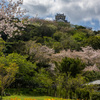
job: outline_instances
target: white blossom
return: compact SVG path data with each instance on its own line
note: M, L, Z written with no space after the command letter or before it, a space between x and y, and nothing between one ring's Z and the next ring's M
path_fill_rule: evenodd
M13 18L21 18L24 14L25 12L26 14L26 10L21 10L21 8L19 7L22 3L23 5L23 0L17 0L17 2L15 2L12 0L1 0L0 7L0 33L2 31L6 33L4 34L6 34L10 37L12 37L12 33L17 30L18 30L18 28L14 26L16 25L20 27L21 27L25 26L21 23L23 22L19 22L15 19Z

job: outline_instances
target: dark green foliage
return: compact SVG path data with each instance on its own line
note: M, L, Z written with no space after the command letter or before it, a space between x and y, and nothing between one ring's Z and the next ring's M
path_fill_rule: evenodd
M62 36L63 36L64 33L60 32L57 32L53 34L53 38L57 41L60 41Z
M54 41L53 48L55 51L55 53L57 53L61 51L64 47L63 46L60 42L55 42Z
M1 37L0 39L0 56L4 55L3 54L3 50L5 47L5 42Z
M36 43L40 43L43 44L44 42L44 38L40 37L35 37L31 40L36 40Z
M24 54L25 46L24 47L25 43L24 41L19 41L17 42L6 42L5 44L5 48L3 49L3 53L6 54L12 53L15 52L19 53Z
M12 95L27 95L36 96L40 96L47 95L47 89L43 88L24 88L26 87L22 88L23 87L19 88L7 88L5 91L5 93L8 93Z
M69 35L73 35L78 31L76 30L69 30L68 33Z
M99 34L98 35L100 34L100 30L96 31L94 31L95 35Z
M68 58L66 57L63 59L62 60L60 63L60 65L56 65L56 69L61 73L66 73L68 76L68 73L72 74L70 75L74 77L78 74L82 72L81 71L84 69L85 65L81 60L77 58L78 59Z
M55 41L53 38L44 36L43 38L44 40L44 44L48 46L49 47L53 47L53 45Z
M41 92L45 93L43 92L47 93L47 95L54 95L53 86L54 81L53 80L53 74L46 68L43 68L39 69L39 70L35 75L35 77L37 77L35 80L38 85L38 87L40 87L35 90L37 91L35 92ZM38 91L39 88L40 88L41 91ZM44 91L44 90L45 90L46 91Z
M83 88L78 88L76 91L76 95L78 99L87 99L88 100L90 98L89 95L89 91L87 89Z
M94 92L92 95L92 100L100 100L100 92Z
M38 26L31 25L27 25L24 31L22 31L22 34L20 38L22 39L20 40L27 41L34 38L34 36L40 36L40 33L38 31Z
M90 71L86 71L88 72L83 72L83 76L85 76L86 80L89 81L99 80L100 78L100 72Z
M8 56L5 57L7 58L3 57L2 58L1 57L0 62L5 63L7 64L8 62L15 63L18 65L19 69L17 75L16 73L15 81L16 82L12 83L11 87L27 87L27 86L31 87L29 86L33 84L33 78L35 74L34 68L35 70L36 66L37 65L30 63L32 62L27 61L25 56L22 56L16 53L11 53L13 54L9 54Z
M91 46L92 47L94 48L92 49L100 49L100 37L98 36L92 36L88 38L85 42L86 44Z
M55 29L53 29L53 28L48 26L44 24L39 27L38 32L42 38L44 36L52 37L52 36L55 31Z
M73 37L69 37L61 41L61 45L62 44L64 49L66 50L70 49L71 50L78 50L76 51L80 50L80 43L78 43Z
M5 43L5 48L3 49L3 53L6 54L12 53L13 52L12 47L12 45L8 43Z
M78 29L76 30L81 29L86 29L86 27L82 26L75 25L75 29Z
M6 41L7 40L7 36L4 32L0 32L0 34L3 40Z
M21 35L15 35L11 38L7 40L11 41L9 42L13 41L17 41L22 40L23 41L27 41L34 38L34 36L40 36L40 34L38 32L38 27L37 27L33 25L29 24L25 26L27 27L23 29L25 30L21 31Z

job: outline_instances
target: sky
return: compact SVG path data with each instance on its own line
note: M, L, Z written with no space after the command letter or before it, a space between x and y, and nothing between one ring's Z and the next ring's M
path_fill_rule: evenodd
M39 18L49 20L55 20L55 15L58 13L63 14L63 12L66 16L66 20L72 24L76 25L80 25L90 27L94 30L100 30L100 0L23 0L23 3L22 8L24 8L28 11L27 14L28 15L32 17L36 17L37 16Z
M28 12L29 10L28 14L29 16L41 18L50 20L54 20L55 19L55 15L58 13L63 14L63 12L66 16L66 19L71 23L77 25L81 25L89 27L92 27L93 30L100 30L100 0L23 0L23 6Z

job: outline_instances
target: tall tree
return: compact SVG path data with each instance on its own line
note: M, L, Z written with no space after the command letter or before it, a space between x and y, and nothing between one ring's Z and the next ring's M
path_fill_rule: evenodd
M10 37L14 36L13 35L13 32L17 30L16 34L15 32L16 35L20 34L20 30L18 30L18 27L24 27L22 22L17 19L20 18L21 18L25 12L25 10L21 10L21 7L20 6L23 2L23 0L17 0L17 2L13 2L13 0L1 0L0 7L0 32L3 32Z
M16 63L9 63L9 65L6 65L1 63L0 66L0 84L1 96L1 100L2 100L2 97L4 93L4 90L13 82L15 78L14 78L18 70L18 67Z
M55 70L61 73L66 73L68 76L69 72L72 77L76 77L77 74L81 73L81 72L84 68L85 67L85 63L84 63L79 59L77 57L77 59L65 57L66 58L62 59L63 60L59 63L57 64L56 62L56 66Z

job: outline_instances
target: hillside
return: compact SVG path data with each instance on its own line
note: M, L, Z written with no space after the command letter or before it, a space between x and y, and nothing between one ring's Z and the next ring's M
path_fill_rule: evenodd
M74 25L70 24L70 23L50 21L46 21L41 19L36 19L32 18L30 19L23 19L23 21L28 20L30 24L26 25L26 27L22 32L21 30L21 35L14 35L13 33L13 37L9 38L3 33L1 33L1 37L6 41L5 49L4 47L3 51L6 55L7 54L15 52L26 55L29 55L28 60L41 59L39 60L45 59L45 60L47 59L51 61L55 59L59 61L60 55L62 59L63 58L67 56L68 57L77 58L77 57L81 59L87 63L87 59L89 59L91 63L87 64L87 66L93 65L91 66L94 66L95 65L99 67L99 65L97 65L98 61L92 61L96 59L96 60L99 59L99 51L100 45L99 47L100 42L99 39L100 41L99 31L92 31L92 30L82 26ZM29 58L34 54L37 58ZM42 57L42 58L40 57L41 55ZM38 57L39 55L39 59ZM44 56L46 57L43 57ZM93 62L95 63L92 63Z
M10 84L6 90L8 92L12 94L17 88L19 90L15 93L17 94L21 94L19 93L25 94L44 95L48 95L62 97L68 97L72 98L72 93L77 94L75 95L79 96L79 92L83 92L83 90L86 91L87 89L86 87L82 87L82 84L84 84L87 82L95 80L100 79L100 61L99 63L100 55L100 32L98 31L94 31L85 27L76 25L73 25L70 23L51 21L46 21L41 19L37 19L31 18L32 19L23 18L22 22L28 21L28 25L26 23L24 29L19 32L22 32L16 35L16 32L13 32L13 36L11 37L10 37L3 32L4 31L0 32L1 36L0 43L0 62L2 66L10 67L14 65L16 67L17 65L18 69L18 70L15 76L15 81ZM84 94L83 98L90 98L87 96L88 92L87 90L87 94ZM19 29L21 29L20 26Z

